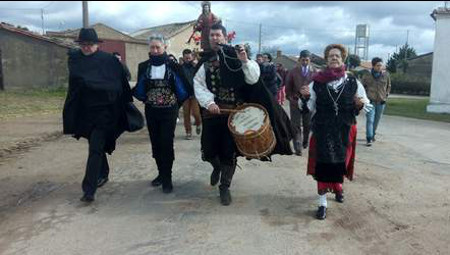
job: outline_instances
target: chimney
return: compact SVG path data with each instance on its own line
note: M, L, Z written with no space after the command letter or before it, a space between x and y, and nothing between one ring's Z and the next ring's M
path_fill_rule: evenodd
M281 50L277 50L276 55L277 59L278 58L282 56L282 51Z

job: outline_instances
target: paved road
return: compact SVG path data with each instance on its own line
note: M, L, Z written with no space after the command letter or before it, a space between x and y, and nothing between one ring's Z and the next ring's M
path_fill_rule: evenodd
M148 184L156 174L155 164L150 155L149 139L146 130L121 136L117 149L110 159L112 169L110 182L98 191L97 200L88 207L79 202L81 194L80 184L83 176L87 152L86 141L77 141L69 137L54 138L4 160L0 166L0 254L311 254L449 254L450 226L450 163L449 158L450 124L384 116L379 131L378 141L370 148L364 146L364 117L360 117L355 181L345 183L346 204L338 204L329 196L328 218L324 221L314 219L316 208L316 186L311 177L305 175L306 158L294 156L275 156L272 163L239 159L242 170L237 171L232 186L233 204L227 207L220 206L217 188L208 186L211 167L200 159L199 136L190 141L185 141L182 123L178 124L176 134L176 160L174 166L174 193L168 195Z

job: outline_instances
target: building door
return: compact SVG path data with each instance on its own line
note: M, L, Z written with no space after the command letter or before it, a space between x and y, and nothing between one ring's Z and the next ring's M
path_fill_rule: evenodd
M100 50L110 53L117 52L120 54L123 62L126 63L126 52L125 43L121 41L109 40L104 40L99 46Z
M4 90L3 77L2 61L2 52L0 48L0 90Z

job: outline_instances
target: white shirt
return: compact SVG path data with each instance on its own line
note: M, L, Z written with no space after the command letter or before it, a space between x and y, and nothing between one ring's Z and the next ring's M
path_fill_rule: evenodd
M165 74L166 70L166 66L167 65L163 64L159 66L151 66L151 78L152 80L157 79L164 79Z
M194 78L194 88L195 96L198 101L200 106L207 109L210 105L214 104L214 94L208 90L206 82L206 75L204 63L199 69ZM245 78L245 82L250 85L254 85L258 82L260 75L260 70L259 66L256 61L249 59L247 63L242 63L242 69Z
M369 112L373 107L370 103L370 101L367 96L364 88L360 81L356 78L357 85L357 89L356 96L361 99L364 105L363 109L365 112ZM317 97L315 92L313 89L314 80L309 85L310 98L307 103L307 105L311 113L311 117L315 114L316 110L316 99ZM336 90L338 87L342 85L347 78L347 74L344 74L346 75L338 80L335 80L328 83L327 84L329 87ZM301 104L301 100L299 100L299 107L302 108Z

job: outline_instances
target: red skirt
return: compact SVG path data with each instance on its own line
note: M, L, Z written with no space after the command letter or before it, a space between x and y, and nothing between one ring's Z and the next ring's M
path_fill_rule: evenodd
M351 126L349 137L349 146L347 147L345 164L346 162L346 171L345 175L348 180L353 180L354 167L355 155L356 142L357 128L356 124ZM316 140L313 133L310 139L308 161L307 174L315 176L316 158L316 151L317 147L316 144ZM326 190L338 193L342 192L342 183L328 183L318 182L318 190L321 191Z

